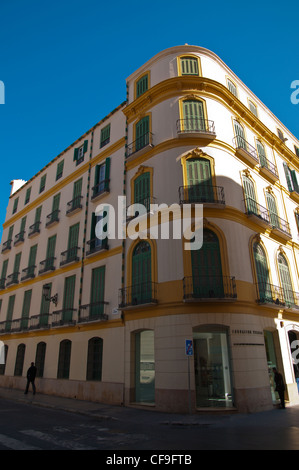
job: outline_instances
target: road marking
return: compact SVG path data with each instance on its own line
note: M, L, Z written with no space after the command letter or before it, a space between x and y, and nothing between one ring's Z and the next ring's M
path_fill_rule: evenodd
M58 439L50 435L39 431L33 430L23 430L19 432L21 432L26 435L42 440L60 447L66 448L74 450L92 450L95 448L83 445L79 443Z
M35 446L29 445L26 444L18 440L12 438L8 436L0 434L0 444L4 445L4 446L14 450L40 450L40 448Z

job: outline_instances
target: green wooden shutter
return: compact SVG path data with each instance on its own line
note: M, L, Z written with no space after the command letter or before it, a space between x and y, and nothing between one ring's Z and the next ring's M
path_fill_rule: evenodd
M54 265L55 252L56 242L56 235L53 236L48 238L47 248L46 257L46 265L45 267L48 271L48 269L52 269Z
M145 116L144 118L139 121L136 125L136 144L135 149L136 151L144 147L149 144L149 116Z
M77 254L78 241L79 231L79 223L76 224L70 227L69 232L67 254L67 260L70 261L76 258Z
M281 281L281 283L284 295L284 299L288 307L294 305L294 296L290 274L288 264L284 256L280 253L278 256L278 262L279 270Z
M92 270L91 290L90 297L90 303L92 304L90 310L90 315L93 316L102 315L104 310L104 303L99 304L99 302L103 302L104 300L105 273L105 266L101 266Z
M52 208L52 212L58 211L59 210L60 198L60 193L58 194L53 197Z
M295 170L291 170L290 172L293 185L293 189L298 193L299 193L299 187L298 185L296 172Z
M148 75L146 75L139 79L136 85L136 96L137 98L141 95L148 90Z
M259 296L259 300L262 302L273 302L273 298L271 290L271 286L269 282L269 273L266 256L264 251L262 247L259 243L255 243L253 247L253 251L255 263L257 277Z
M244 130L242 126L238 121L234 121L234 126L235 132L237 139L236 138L237 146L238 148L242 148L246 150L247 152L247 147L246 143Z
M197 75L199 74L198 67L198 61L196 58L188 57L183 57L180 59L181 63L181 71L182 75Z
M40 184L40 188L39 192L42 193L40 192L44 191L46 182L46 175L44 175L41 177Z
M62 177L64 165L64 160L62 160L62 161L58 163L57 167L56 180L60 179Z
M9 227L8 238L8 240L12 240L14 226L13 225Z
M148 242L142 241L135 248L133 253L132 262L132 297L131 301L133 305L134 304L146 303L150 302L152 298L151 283L151 250L150 246Z
M205 130L206 126L205 123L204 114L203 101L185 100L183 103L184 131L200 131Z
M63 321L68 321L66 322L72 321L73 317L73 307L74 301L75 287L75 283L76 277L74 274L73 276L67 277L65 280L64 290L63 305Z
M78 148L75 148L74 150L73 161L77 161L78 159Z
M135 179L134 184L134 203L139 204L141 204L145 206L147 211L149 211L150 207L150 195L151 197L150 190L150 172L146 172L144 173L143 173Z
M211 230L203 229L203 247L199 250L192 250L191 255L193 286L193 296L200 298L224 298L224 290L222 272L222 267L219 241L216 235Z
M27 217L26 216L22 218L21 222L20 231L21 233L25 231L26 221Z
M22 253L21 252L17 254L16 253L14 264L13 275L14 273L14 279L17 280L18 278L20 266L21 256Z
M278 215L277 208L274 196L268 192L267 191L266 196L269 212L271 225L276 228L280 228L279 218Z
M8 259L4 260L3 262L1 275L1 279L5 279L7 274L8 260Z
M104 189L105 191L109 191L110 175L110 157L107 157L105 161L105 178Z
M15 295L13 295L9 297L7 312L6 319L5 330L8 331L11 329L12 320L14 307L15 301Z
M18 197L14 200L13 209L12 213L14 214L17 210L19 198Z
M85 140L84 143L83 148L83 152L86 153L88 148L88 140Z
M41 216L42 206L41 206L37 208L35 214L35 223L40 222Z
M261 166L263 167L267 167L267 161L265 151L263 144L259 141L257 141L257 149Z
M21 322L21 328L27 328L28 326L29 317L30 311L30 307L32 294L32 290L26 290L24 294L22 311Z
M214 202L214 195L211 174L210 164L209 160L203 159L188 159L186 163L187 173L187 182L188 188L187 188L189 200L190 203L196 202L200 203L207 202Z
M101 131L100 144L100 148L101 148L107 144L109 143L110 139L110 129L111 125L109 123L108 125L104 127Z
M25 203L26 204L29 202L31 193L31 187L26 190Z
M48 318L50 306L50 300L45 299L45 298L42 292L41 304L40 311L40 320L39 324L45 326L43 325L48 325ZM50 299L51 295L52 284L50 283L44 284L49 288L48 299Z
M285 173L288 189L290 192L293 191L293 186L290 171L286 163L284 162L283 161L283 165Z
M27 273L29 277L33 277L34 276L34 272L36 260L37 248L38 245L35 245L30 248L28 264L28 268Z
M243 178L243 183L245 195L245 199L246 209L248 214L252 214L258 215L258 208L257 206L255 192L253 183L250 179L245 176Z

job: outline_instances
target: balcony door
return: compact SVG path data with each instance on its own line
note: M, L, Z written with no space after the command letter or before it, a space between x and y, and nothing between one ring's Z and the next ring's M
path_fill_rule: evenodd
M267 191L266 196L269 211L270 221L271 225L276 228L280 228L279 219L277 208L275 199L273 195L268 192Z
M294 297L292 285L291 278L287 261L282 253L279 253L278 258L278 264L281 283L282 289L283 289L284 299L288 307L294 305Z
M151 248L148 242L142 240L135 248L133 252L132 263L132 304L138 304L147 303L151 301L152 294L151 291Z
M136 142L135 151L137 151L143 148L148 145L149 145L149 116L146 116L140 120L136 125Z
M242 148L247 151L247 147L246 142L244 130L242 126L238 121L234 121L234 128L235 130L237 147L240 148Z
M203 247L199 250L192 250L191 255L192 268L193 286L193 296L199 298L224 298L224 290L221 259L219 241L215 233L207 229L203 229Z
M192 100L187 100L183 102L183 119L184 119L183 123L185 132L198 132L206 130L205 121L204 109L202 101Z
M202 158L196 158L192 159L188 159L186 162L187 174L188 198L189 202L200 203L209 202L213 202L214 199L212 182L210 162L209 160Z
M245 198L245 202L246 210L248 214L253 214L258 215L258 209L256 199L255 191L253 182L248 177L244 176L243 179L243 183Z
M258 284L259 300L262 302L273 302L273 300L270 283L268 266L265 251L259 243L255 243L253 247L253 251Z

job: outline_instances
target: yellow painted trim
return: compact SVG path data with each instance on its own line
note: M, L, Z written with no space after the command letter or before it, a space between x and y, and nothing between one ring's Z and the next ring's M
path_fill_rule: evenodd
M186 76L187 74L182 75L181 63L181 59L186 57L187 58L193 58L197 59L198 71L198 75L191 75L194 76L202 76L202 72L201 61L200 57L194 54L185 53L187 54L182 54L179 56L177 56L177 64L178 76Z

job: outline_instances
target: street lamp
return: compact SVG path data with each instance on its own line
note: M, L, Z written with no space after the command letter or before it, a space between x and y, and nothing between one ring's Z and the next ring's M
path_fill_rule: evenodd
M57 293L53 296L51 298L50 293L50 286L48 285L44 285L43 288L43 295L46 301L48 301L52 302L57 306L58 299L58 295Z

